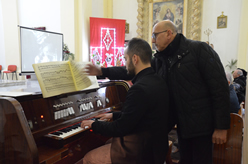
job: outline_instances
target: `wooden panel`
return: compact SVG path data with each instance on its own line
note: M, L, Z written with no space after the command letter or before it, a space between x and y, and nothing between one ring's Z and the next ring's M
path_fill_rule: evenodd
M103 145L108 138L94 134L88 130L81 134L80 138L72 137L68 139L63 148L57 149L48 146L47 147L43 136L51 132L75 123L81 121L83 117L89 114L99 112L100 109L109 109L121 110L122 104L125 100L128 88L128 84L122 81L115 82L111 81L105 83L101 83L99 89L88 90L65 94L45 99L42 98L41 94L23 96L12 98L0 98L0 164L19 164L43 163L41 164L55 163L62 164L73 163L79 160L89 151L99 146ZM67 109L73 107L75 114L71 115L55 120L54 112ZM80 104L92 101L94 108L87 111L79 111ZM102 101L100 106L96 105L98 100ZM53 107L59 104L59 107ZM30 129L30 124L32 128Z
M42 163L51 164L49 163L63 164L74 163L78 161L83 158L85 154L91 150L100 146L104 144L109 139L108 137L104 137L100 135L95 134L89 130L87 130L82 134L81 138L64 146L64 148L59 149L55 149L50 147L44 146L42 146L38 148L39 152L39 162Z
M214 144L213 160L213 164L239 164L241 163L242 151L242 147L243 123L243 119L237 114L232 114L234 113L230 114L231 118L231 123L230 128L228 131L227 137L227 142L224 144Z
M38 153L36 145L31 132L28 126L28 124L23 112L21 105L15 99L11 98L0 98L0 164L24 164L38 163Z

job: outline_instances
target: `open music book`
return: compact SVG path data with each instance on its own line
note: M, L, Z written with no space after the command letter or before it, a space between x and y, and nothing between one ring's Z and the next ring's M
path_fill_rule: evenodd
M33 67L39 83L42 92L43 98L47 98L49 97L71 92L82 90L89 87L93 84L94 84L94 88L99 87L98 83L97 82L96 76L92 76L88 77L83 71L84 67L90 62L86 62L64 61L57 61L55 62L50 62L33 64Z

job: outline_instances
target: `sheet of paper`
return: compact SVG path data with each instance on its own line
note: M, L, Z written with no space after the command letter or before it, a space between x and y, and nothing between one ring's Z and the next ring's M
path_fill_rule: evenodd
M32 95L36 93L30 92L9 92L5 91L7 92L0 92L0 97L4 96L11 97L15 97L27 95Z
M72 75L70 68L69 61L61 61L57 62L51 62L45 63L33 64L33 67L40 85L42 93L44 98L53 96L65 93L76 91Z
M70 61L71 65L72 75L73 73L76 89L77 90L81 90L90 86L91 86L92 83L88 76L84 73L84 67L90 62L77 62L71 61L71 63Z
M92 89L99 88L99 84L97 80L96 76L88 76L92 84L88 87L82 90L88 90Z

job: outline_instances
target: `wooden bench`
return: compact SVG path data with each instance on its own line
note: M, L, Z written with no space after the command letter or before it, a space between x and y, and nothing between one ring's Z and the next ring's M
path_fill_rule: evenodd
M231 113L230 115L231 117L231 123L230 128L227 133L227 142L224 144L214 144L213 159L213 164L241 164L242 150L243 130L243 120L241 116L240 115Z

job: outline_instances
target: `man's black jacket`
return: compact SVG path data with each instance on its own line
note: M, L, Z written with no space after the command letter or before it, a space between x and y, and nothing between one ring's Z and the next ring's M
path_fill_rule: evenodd
M245 101L246 87L246 76L242 75L243 76L240 76L236 78L233 80L233 84L235 88L235 91L237 95L239 102L240 103L243 101Z
M178 125L180 135L184 138L189 138L211 134L216 129L229 129L230 125L230 109L229 88L223 66L217 54L210 46L205 43L186 39L182 34L178 34L172 42L165 50L156 54L152 62L152 66L158 75L165 79L167 81L170 92L170 105L172 113L174 113L174 119ZM126 76L126 71L124 67L114 67L102 69L103 75L113 79L115 74L120 79L130 79L130 77Z
M240 84L244 89L246 86L246 78L243 74L242 76L240 76L234 79L233 82Z
M113 122L104 122L100 121L92 123L92 128L95 133L100 133L100 134L114 137L111 146L111 157L112 163L133 164L163 164L167 153L168 145L168 134L167 136L169 103L168 90L167 86L162 78L157 75L151 67L143 70L136 75L132 81L134 85L129 89L122 111L113 113Z

